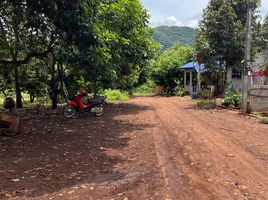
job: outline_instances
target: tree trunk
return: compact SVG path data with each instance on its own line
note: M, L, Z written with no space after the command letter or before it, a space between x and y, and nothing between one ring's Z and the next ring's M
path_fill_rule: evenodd
M51 69L51 81L50 85L51 87L51 95L52 105L52 109L57 109L57 103L58 101L57 94L58 96L57 92L56 83L55 70L55 66L56 65L52 64Z
M58 63L58 78L60 86L58 89L59 90L59 94L62 95L63 95L63 64L62 63Z
M22 102L22 98L20 86L19 75L19 66L15 66L15 82L16 98L16 108L22 108L23 106Z
M231 83L232 81L232 67L228 67L227 70L227 83Z
M30 102L33 103L35 99L35 95L34 94L30 94Z
M58 101L56 93L55 95L54 93L51 99L52 101L52 109L57 109L57 103Z

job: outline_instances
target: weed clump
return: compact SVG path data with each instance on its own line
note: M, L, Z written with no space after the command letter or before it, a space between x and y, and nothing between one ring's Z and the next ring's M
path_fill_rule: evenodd
M106 96L108 101L112 102L117 101L127 101L129 98L129 94L126 92L119 90L109 89L107 89L103 91L102 95Z

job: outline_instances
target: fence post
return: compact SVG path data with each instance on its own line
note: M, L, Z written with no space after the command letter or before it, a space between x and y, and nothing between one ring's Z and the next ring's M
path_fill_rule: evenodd
M243 86L243 94L242 109L242 114L245 115L248 113L248 81L249 83L248 79L248 75L244 75Z

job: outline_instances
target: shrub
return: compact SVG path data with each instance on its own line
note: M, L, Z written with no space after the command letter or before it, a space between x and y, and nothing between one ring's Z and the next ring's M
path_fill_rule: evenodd
M199 95L201 98L208 99L210 98L210 90L205 88L204 88L200 91Z
M229 84L227 87L224 98L224 105L228 107L240 107L242 103L242 93L235 90L235 89L232 84Z
M176 96L182 97L188 94L187 93L187 92L184 88L181 82L181 80L174 80L174 81L177 85L176 89L175 87Z
M197 102L197 107L204 109L212 109L216 108L216 104L214 100L201 100Z
M107 90L103 90L105 91L101 94L105 96L106 96L108 101L127 101L129 98L129 94L126 92L118 90L108 89Z
M255 118L259 118L257 119L263 118L263 114L259 112L255 112L257 111L250 113L250 117L251 116Z
M154 94L155 92L155 86L156 86L154 82L152 81L148 81L148 82L144 84L139 87L135 88L133 91L133 93L146 94Z
M264 124L268 124L268 117L263 117L260 122Z
M180 87L179 87L176 94L177 96L182 97L187 95L187 92L184 88Z

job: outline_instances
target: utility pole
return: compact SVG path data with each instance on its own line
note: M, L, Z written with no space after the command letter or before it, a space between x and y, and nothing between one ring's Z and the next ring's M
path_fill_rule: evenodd
M242 114L246 115L248 111L248 84L249 80L248 77L248 73L250 69L251 65L251 49L252 31L251 29L252 25L253 9L254 7L253 0L248 0L247 11L247 15L246 34L246 40L245 55L243 73L243 93L242 110Z

